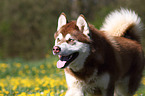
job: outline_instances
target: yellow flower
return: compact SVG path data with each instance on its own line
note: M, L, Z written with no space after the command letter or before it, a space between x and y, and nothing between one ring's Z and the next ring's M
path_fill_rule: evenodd
M21 66L21 64L19 63L14 63L14 65L18 68L22 67Z
M44 90L44 95L48 95L46 94L50 93L50 90Z
M17 88L16 84L12 89L12 90L16 90Z
M139 96L136 94L132 95L135 96Z
M41 94L40 93L36 93L35 96L41 96Z
M1 88L5 87L4 83L2 82L0 82L0 87L3 87Z
M15 94L18 94L20 92L16 91L15 90Z
M8 66L8 64L4 63L0 63L0 69L6 69Z
M24 74L23 73L23 71L21 70L17 73L20 75Z
M8 91L3 92L6 94L7 94L11 93Z
M35 71L37 70L36 67L32 67L32 70Z
M26 96L35 96L35 94L29 94Z
M30 67L27 65L24 66L26 70L27 69Z
M50 94L50 96L55 96L55 94L53 90Z
M44 74L46 73L46 70L41 70L41 73Z
M40 69L44 69L44 65L40 65Z
M24 92L22 92L22 93L17 96L26 96L28 95Z
M36 91L40 90L40 88L38 87L36 87L35 90Z
M4 94L0 94L0 96L4 96Z
M65 92L64 92L59 95L61 96L65 96Z

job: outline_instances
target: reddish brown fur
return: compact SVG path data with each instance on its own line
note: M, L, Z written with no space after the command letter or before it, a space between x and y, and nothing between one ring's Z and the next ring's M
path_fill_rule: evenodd
M62 27L59 31L55 33L54 37L56 38L60 32L61 33L62 33L64 37L68 34L69 34L73 35L71 36L74 37L74 39L75 39L82 42L86 43L90 43L92 41L90 39L86 37L83 33L78 30L80 29L76 26L76 22L74 21L68 23L64 26L62 26ZM80 39L80 37L81 37L81 38Z
M70 34L76 39L81 42L87 43L90 44L91 48L91 53L86 60L84 66L84 68L77 72L75 72L72 70L68 68L65 69L66 72L74 76L78 79L85 81L87 80L87 78L91 77L95 69L99 70L98 71L97 77L98 76L106 72L110 74L110 80L107 92L108 95L106 96L113 96L114 92L115 83L117 80L122 78L126 76L130 76L129 85L129 90L130 94L133 94L137 89L139 85L141 79L142 73L144 66L144 57L141 45L136 41L122 37L114 37L114 39L116 42L115 44L109 39L107 37L104 33L98 30L93 26L89 24L91 39L93 40L91 40L85 36L82 32L80 32L77 26L75 21L71 21L73 22L68 23L62 27L59 31L55 33L55 38L57 37L59 33L62 33L65 38L65 35L69 33ZM99 89L96 89L96 93L101 93L97 90ZM91 81L94 82L96 81Z

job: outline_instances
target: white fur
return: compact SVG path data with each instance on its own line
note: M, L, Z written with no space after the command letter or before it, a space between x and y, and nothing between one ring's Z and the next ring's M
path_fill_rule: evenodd
M79 52L79 56L72 62L71 63L68 67L72 68L74 71L78 71L83 68L83 63L84 65L85 60L88 56L90 51L90 49L89 45L78 41L75 41L75 46L74 44L72 45L65 42L60 45L58 45L61 49L61 53L60 51L59 55L62 55L66 56L71 54L75 52Z
M110 75L107 73L102 74L101 76L97 76L97 70L96 70L93 75L89 78L87 84L86 82L84 90L88 90L86 91L92 94L94 93L96 87L100 88L102 92L103 96L106 96L106 90L108 86L110 79ZM91 81L95 81L95 83L92 83L90 84Z
M67 23L67 20L65 15L63 14L61 14L58 20L58 24L57 31L64 25Z
M143 23L142 25L141 20L135 12L130 10L124 9L122 9L118 11L117 10L113 12L107 16L103 25L101 28L101 30L106 32L108 34L112 36L122 36L128 27L130 27L130 25L133 25L133 28L134 32L138 32L134 34L136 34L140 36L142 34L138 34L142 29Z
M87 35L89 35L89 29L88 25L86 21L82 15L80 15L77 20L77 23L76 24L81 31L83 30L83 33L89 38L91 38ZM83 28L83 29L82 30L82 28Z
M107 89L110 79L110 75L107 73L105 73L99 77L97 83L98 86L103 89Z
M65 96L85 96L83 95L84 93L82 89L81 82L82 81L77 80L74 76L71 75L66 72L65 71L66 80L69 90L67 92Z
M65 40L68 40L72 37L70 36L72 35L68 34L65 36Z
M84 94L88 94L87 96L90 94L92 94L94 93L96 87L100 88L103 94L103 96L106 96L106 90L108 86L110 79L110 75L107 73L102 74L101 76L97 76L97 70L96 70L93 75L89 78L88 78L87 82L81 81L82 80L78 80L70 74L66 72L65 72L67 84L69 89L66 94L66 96L74 96L71 94L80 94L78 95L73 95L76 96L84 96ZM93 83L91 83L92 79L93 81L97 81ZM91 96L93 95L89 95ZM90 93L87 93L88 92Z
M72 88L70 89L66 92L65 96L85 96L83 92L78 88Z
M63 35L60 33L57 37L55 41L55 47L58 43L58 39L61 40L63 39Z
M56 39L55 42L55 46L59 46L61 49L61 51L56 55L61 55L66 56L71 54L75 52L79 52L79 56L72 62L71 63L68 67L71 68L75 71L77 71L83 68L84 65L83 65L85 61L85 60L88 56L90 52L90 48L89 44L83 43L76 40L74 42L76 43L74 44L73 45L66 42L64 42L60 44L59 43L58 41L57 43L57 38L60 38L60 40L62 36L61 32ZM69 40L68 39L72 37L70 36L72 35L68 34L65 36L65 39Z

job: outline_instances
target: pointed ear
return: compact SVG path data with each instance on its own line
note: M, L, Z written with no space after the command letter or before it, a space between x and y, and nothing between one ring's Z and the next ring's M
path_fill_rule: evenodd
M58 22L57 31L64 25L68 22L67 21L65 13L61 13L61 14L58 19Z
M79 29L80 30L84 32L82 33L89 37L89 28L84 16L82 15L80 15L77 20L76 26L77 25Z

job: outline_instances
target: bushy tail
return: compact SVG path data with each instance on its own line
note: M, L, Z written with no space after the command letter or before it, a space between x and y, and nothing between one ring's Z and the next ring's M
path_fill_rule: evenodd
M102 28L101 26L101 30L105 32L109 35L113 36L124 37L135 40L139 42L140 42L141 38L141 32L143 28L143 23L142 25L141 20L135 12L130 10L124 9L120 9L122 10L117 10L111 13L106 17L105 22L104 21Z

